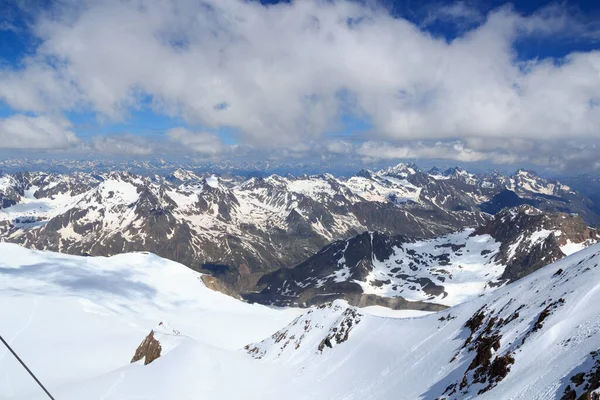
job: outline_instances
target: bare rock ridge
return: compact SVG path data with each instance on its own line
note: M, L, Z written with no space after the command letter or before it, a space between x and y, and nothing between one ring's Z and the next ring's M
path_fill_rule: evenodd
M215 291L220 292L235 298L240 298L238 294L230 287L225 284L221 281L213 276L205 274L204 273L201 277L202 282L210 289Z
M144 365L148 365L160 357L162 349L160 342L154 337L154 330L151 330L149 334L145 337L136 350L131 362L134 363L144 359Z
M488 223L475 230L474 235L490 234L496 241L502 243L495 259L507 266L501 278L513 281L523 277L540 268L564 257L568 251L568 246L580 244L584 246L598 242L600 238L600 230L588 227L580 216L563 213L545 213L529 205L524 205L511 209L506 209L499 213ZM539 245L533 245L530 238L536 238Z
M583 365L590 365L589 367L580 369L569 377L568 383L560 400L576 400L580 399L585 400L600 400L600 393L598 393L598 389L600 389L600 351L592 351Z
M302 348L302 350L308 349L308 354L320 354L327 350L348 341L353 331L360 323L364 316L354 307L348 307L341 301L324 304L309 310L304 314L298 317L287 326L261 342L247 345L244 350L255 359L275 358L291 354Z

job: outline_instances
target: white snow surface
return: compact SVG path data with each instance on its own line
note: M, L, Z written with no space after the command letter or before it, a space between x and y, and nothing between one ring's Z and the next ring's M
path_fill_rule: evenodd
M209 289L200 280L201 275L180 264L146 253L133 253L109 257L79 257L47 252L31 251L16 245L0 243L0 332L45 383L54 388L77 386L88 379L113 380L112 376L121 377L120 369L127 366L141 340L161 322L180 332L177 344L184 346L200 346L213 349L237 350L249 342L262 339L290 321L298 312L285 312L258 305L250 305ZM0 348L0 399L37 393L38 389L12 357ZM93 390L80 398L103 398L104 394ZM109 386L99 385L107 394ZM138 366L131 366L132 372Z
M433 239L404 244L402 248L395 248L393 255L385 261L373 260L374 268L363 281L354 281L361 286L364 293L388 297L401 296L410 301L432 301L444 305L453 306L493 289L488 283L498 279L503 273L505 266L493 259L501 245L488 235L479 235L471 236L473 229L468 229ZM422 278L431 279L435 283L444 287L444 294L434 296L426 293L420 285L412 283ZM414 264L406 254L410 252L422 255L422 264ZM461 247L457 252L450 251L447 245L457 245ZM447 256L447 261L443 262L433 257ZM399 278L393 271L401 269Z
M435 314L411 318L387 318L360 311L346 340L319 351L317 346L332 329L342 326L350 309L344 301L310 310L294 319L296 309L291 312L249 305L207 289L192 270L149 254L127 254L110 258L85 258L26 250L14 245L0 244L0 330L58 400L190 399L436 399L450 383L460 382L475 353L462 346L470 333L464 323L479 310L505 320L518 309L520 316L493 331L502 336L496 355L511 353L515 360L507 377L491 390L478 396L482 384L474 384L447 399L555 399L561 396L569 377L587 362L590 352L600 349L600 245L594 245L482 297ZM46 398L9 354L2 350L0 354L0 398L39 400ZM128 363L139 343L159 321L170 327L159 335L162 340L173 328L181 333L167 340L165 354L148 366ZM564 301L545 318L543 327L524 338L547 305L560 300ZM258 359L237 348L253 341L263 356Z
M593 241L589 240L579 243L575 243L570 241L568 239L566 244L560 247L561 251L567 256L575 253L595 243Z
M206 179L206 183L210 186L214 188L218 188L219 186L219 182L218 178L214 175L211 175L210 177Z

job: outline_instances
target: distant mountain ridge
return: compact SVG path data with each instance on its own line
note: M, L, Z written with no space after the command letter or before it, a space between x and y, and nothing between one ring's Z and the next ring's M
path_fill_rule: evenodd
M150 251L216 277L237 292L242 293L254 289L257 281L266 273L301 263L332 242L353 237L366 231L421 240L483 225L504 206L501 194L510 191L510 204L532 204L541 211L576 213L589 225L595 224L600 218L590 207L589 199L559 182L543 179L529 171L519 171L510 177L494 174L481 176L456 168L442 172L422 172L414 164L400 164L378 171L362 171L348 178L339 178L330 174L294 176L275 175L246 179L233 175L197 174L179 168L166 175L139 175L129 172L56 174L36 173L2 174L0 178L0 239L29 247L75 254L110 255L133 251Z

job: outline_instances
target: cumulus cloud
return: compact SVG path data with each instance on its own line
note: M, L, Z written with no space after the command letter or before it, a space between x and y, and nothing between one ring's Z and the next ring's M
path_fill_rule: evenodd
M44 116L33 117L19 114L6 118L0 120L0 148L17 149L63 149L71 147L77 144L78 140L75 134L71 129L71 122L60 118L51 118Z
M203 132L195 132L182 127L169 129L165 134L168 139L181 145L186 149L194 151L193 152L210 155L215 155L225 150L225 147L221 139L217 136L211 133Z
M448 157L458 160L482 160L488 157L507 163L522 157L503 145L520 140L537 142L568 137L584 140L597 139L600 120L600 51L573 53L560 60L548 59L517 61L513 46L522 37L573 35L592 37L598 32L571 15L563 5L549 6L530 16L522 16L509 7L498 8L485 15L460 2L439 9L424 25L439 20L466 20L475 25L452 41L435 37L404 18L394 18L381 8L359 2L310 0L266 6L254 1L212 0L201 2L188 0L133 2L109 1L70 2L61 0L52 11L38 14L32 29L41 42L35 53L25 59L22 67L0 67L0 99L15 109L41 113L85 109L114 120L124 119L132 111L148 105L157 113L183 118L186 122L212 130L225 127L238 131L241 142L247 145L300 147L340 128L340 114L351 111L368 119L372 127L363 146L356 149L348 143L324 143L320 151L341 155L354 150L366 157L386 155L397 157ZM216 135L179 129L166 132L169 139L201 153L216 154L225 149ZM446 143L430 146L401 144L408 140ZM462 149L449 144L460 137Z
M157 146L156 141L150 140L150 141L143 137L137 136L130 134L123 134L121 135L94 135L84 146L84 148L103 154L116 155L146 156L154 153Z
M427 143L419 142L400 145L391 145L384 143L368 141L362 144L357 150L357 154L363 156L366 160L393 159L442 159L453 160L461 162L473 162L488 161L497 164L501 164L514 163L520 161L517 155L509 153L503 153L499 151L480 151L467 147L463 142L459 141Z
M350 143L346 141L340 140L336 140L334 141L329 141L326 145L326 150L331 153L336 154L348 154L352 152L353 152L353 145Z

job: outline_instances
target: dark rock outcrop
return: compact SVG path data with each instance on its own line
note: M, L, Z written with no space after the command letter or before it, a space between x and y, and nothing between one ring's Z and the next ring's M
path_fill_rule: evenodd
M144 365L147 365L159 358L161 355L162 348L160 343L154 336L154 330L152 330L140 344L137 349L131 361L131 363L137 362L143 359L144 361Z
M512 281L522 278L542 267L564 257L561 247L569 243L596 243L600 238L600 230L588 227L580 216L562 213L547 213L528 205L523 205L518 207L504 210L498 214L486 224L476 230L474 234L488 234L501 243L500 250L495 259L507 265L502 278ZM542 230L553 232L539 242L531 243L529 239Z

